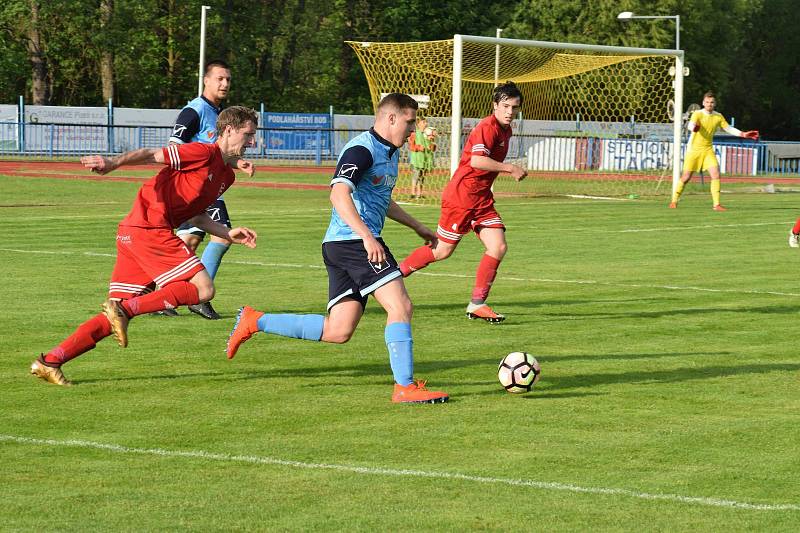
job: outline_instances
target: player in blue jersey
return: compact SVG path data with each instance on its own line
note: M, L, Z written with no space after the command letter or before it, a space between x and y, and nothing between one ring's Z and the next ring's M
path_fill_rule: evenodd
M381 237L386 216L412 229L426 242L435 241L435 233L404 211L390 198L398 176L398 151L415 128L417 104L410 96L393 92L381 100L376 111L374 127L356 137L346 144L339 158L331 184L330 198L333 208L329 226L323 241L322 254L328 272L329 288L328 315L266 314L247 306L241 308L227 343L227 358L233 358L242 343L259 331L286 337L334 343L345 343L351 338L364 312L368 297L371 293L387 312L385 338L395 382L392 401L398 403L441 403L449 400L446 393L426 390L424 381L414 381L411 324L413 307L396 261Z
M217 140L216 125L222 102L227 96L231 79L230 68L223 60L210 61L206 66L203 82L204 86L202 95L192 100L183 108L178 117L169 140L170 144L182 144L192 142L199 142L213 144ZM211 278L215 278L223 257L232 243L228 240L212 235L201 257L201 261ZM176 233L187 245L194 252L207 234L204 231L187 222L181 225ZM232 228L223 195L221 196L205 211L213 220ZM200 304L188 306L189 310L205 318L215 320L221 318L208 301ZM238 167L252 177L254 169L249 161L239 160ZM160 313L167 315L177 315L174 309Z

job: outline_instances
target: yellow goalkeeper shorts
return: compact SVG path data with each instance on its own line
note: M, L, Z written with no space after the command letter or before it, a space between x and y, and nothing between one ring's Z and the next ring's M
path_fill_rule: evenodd
M714 151L712 147L707 149L699 150L687 150L685 154L683 170L693 172L704 171L714 167L720 167Z

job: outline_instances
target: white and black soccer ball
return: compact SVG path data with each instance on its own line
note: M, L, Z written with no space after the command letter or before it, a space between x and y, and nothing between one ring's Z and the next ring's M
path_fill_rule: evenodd
M539 379L541 373L541 369L539 364L535 357L528 353L524 352L512 352L503 358L499 364L498 377L500 382L507 392L512 393L523 393L531 391Z

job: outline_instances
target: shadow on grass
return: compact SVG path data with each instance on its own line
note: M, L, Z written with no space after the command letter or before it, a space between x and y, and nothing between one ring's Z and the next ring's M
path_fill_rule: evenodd
M607 385L630 384L673 383L706 380L732 376L743 376L776 372L795 372L800 370L799 364L756 364L733 366L716 365L712 366L643 371L591 373L568 376L550 377L544 374L544 391L538 397L557 398L586 396L604 394L595 392L577 392L571 393L553 392L574 389L586 389ZM74 380L75 385L118 382L210 378L221 381L260 380L295 378L306 379L316 377L345 378L378 377L390 383L391 377L389 366L384 360L354 365L310 367L290 367L278 369L260 370L249 369L226 372L199 372L183 374L169 374L125 377L102 379ZM416 364L416 371L420 377L454 368L474 366L485 367L493 373L497 363L494 358L425 362ZM556 360L563 361L596 358L600 360L672 357L710 355L698 353L686 354L673 352L665 354L613 354L606 356L577 355L541 357L543 367ZM464 386L480 389L493 385L494 381L469 382L448 380L444 378L435 383L435 387ZM458 395L471 395L494 394L493 390L476 390ZM724 352L717 352L712 355L731 355Z
M548 390L582 388L605 385L626 384L673 383L706 380L734 376L745 376L757 374L766 374L774 372L795 372L800 370L800 364L754 364L756 365L692 367L664 370L623 372L619 373L596 373L572 376L561 376L556 380L548 382Z
M68 376L74 385L121 382L134 381L169 380L190 379L208 377L224 377L229 374L226 372L194 372L196 373L176 374L142 375L138 376L114 377L108 378L86 379L72 379L72 375Z
M636 302L650 302L654 301L663 302L666 298L657 298L594 299L590 300L586 299L560 299L538 300L536 298L524 300L503 299L499 302L489 302L493 307L497 307L498 312L502 312L504 307L517 307L534 309L549 306L586 305L593 305L613 303L625 304ZM466 299L464 302L454 303L414 303L415 310L431 310L452 311L459 316L463 316L466 308ZM569 313L564 313L565 316L574 316Z
M673 309L654 311L624 312L617 313L611 312L585 313L546 313L540 316L558 319L567 317L571 320L583 320L629 318L657 318L673 316L687 316L720 313L750 313L773 314L795 314L800 310L800 306L779 306L748 307L720 307L698 308Z

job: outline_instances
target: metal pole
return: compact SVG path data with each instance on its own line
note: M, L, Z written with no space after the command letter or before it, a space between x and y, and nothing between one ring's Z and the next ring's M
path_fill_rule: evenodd
M198 82L198 96L202 95L203 89L204 68L205 58L206 21L206 11L210 9L210 6L202 5L201 10L200 48L199 57Z
M260 110L259 121L261 125L261 129L260 133L261 139L261 144L260 153L266 157L268 144L267 143L268 139L266 125L265 105L262 101L260 104Z
M454 174L459 164L461 147L460 145L461 129L461 112L462 64L463 46L462 35L456 34L453 39L453 88L452 101L451 124L450 153L450 177Z
M674 103L673 142L673 183L672 191L674 192L680 179L681 173L682 126L683 106L683 76L684 62L683 53L675 57Z
M18 152L25 152L25 109L24 98L21 94L19 97L19 105L18 109L19 113L18 118Z
M113 101L110 97L107 104L107 134L108 152L113 154L115 145L114 138L114 120Z
M676 24L676 50L680 50L680 16L676 14L675 18Z
M494 85L496 88L499 84L499 77L500 55L500 44L496 45L495 64L494 81ZM500 38L503 30L502 28L496 28L496 38Z

